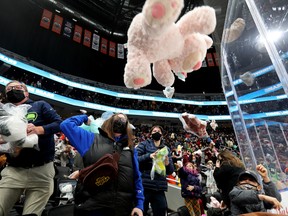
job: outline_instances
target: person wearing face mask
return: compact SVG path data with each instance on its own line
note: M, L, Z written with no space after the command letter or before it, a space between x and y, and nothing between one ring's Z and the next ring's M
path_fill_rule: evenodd
M200 197L201 199L202 193L202 188L200 179L200 174L198 173L196 165L188 161L185 165L178 170L178 175L180 179L181 185L181 195L184 199L185 203L185 206L188 208L190 215L201 216L201 208L199 202Z
M25 201L22 215L34 214L40 216L44 208L54 189L54 178L55 172L53 162L55 151L54 134L60 132L60 124L63 120L56 112L46 101L34 101L29 98L29 94L26 84L13 80L6 85L5 90L7 101L17 106L23 104L28 104L32 106L28 111L26 117L28 122L27 129L27 135L34 134L38 134L38 142L39 150L31 148L23 148L16 157L6 154L8 167L7 165L1 172L2 179L0 181L0 215L7 215L13 206L19 199L21 195L25 192Z
M116 113L104 121L101 127L98 129L100 134L90 132L80 127L84 123L89 126L91 122L87 115L81 115L73 116L63 121L60 126L62 131L69 140L72 146L74 146L83 158L84 168L93 164L104 155L108 153L112 153L116 148L120 153L120 158L118 162L118 174L115 181L112 186L95 194L91 194L87 191L85 191L86 195L85 200L81 200L81 203L75 204L75 209L74 216L125 216L132 215L143 216L143 206L144 200L142 180L137 157L138 153L133 144L133 133L131 125L128 120L127 116L121 113ZM79 169L68 176L72 179L78 179L79 175ZM77 193L75 198L77 199Z
M281 195L278 191L275 184L271 182L266 168L262 164L255 166L258 173L262 178L263 187L264 193L262 192L260 183L256 174L252 171L245 171L240 173L237 184L229 194L231 202L231 206L230 210L233 216L254 212L267 212L267 209L271 209L273 208L279 210L282 208L281 201Z
M152 210L154 215L161 216L166 216L167 207L167 203L165 195L165 191L167 191L168 187L166 177L157 173L156 172L152 181L151 176L151 171L153 164L153 158L155 158L159 150L166 146L162 138L163 134L163 129L160 125L156 125L151 128L150 132L151 138L146 140L142 142L137 146L139 166L142 174L142 179L143 183L145 200L144 205L144 215L146 215L149 208L149 202L151 205ZM172 160L171 153L170 149L167 146L168 150L168 156L166 156L164 162L166 170L166 175L170 175L174 172L174 168Z

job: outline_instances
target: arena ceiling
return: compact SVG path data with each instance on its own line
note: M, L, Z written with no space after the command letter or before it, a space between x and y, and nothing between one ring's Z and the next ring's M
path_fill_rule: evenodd
M61 12L80 24L83 25L83 22L92 26L95 32L112 41L125 44L127 41L127 31L133 18L142 11L145 0L47 0L46 2L51 5L53 10L58 7ZM209 93L221 93L222 91L220 77L220 71L218 67L208 68L202 67L201 69L189 75L184 84L181 80L176 79L174 84L180 93L200 93L204 92ZM226 13L227 4L228 0L184 0L184 7L181 13L180 17L197 6L208 5L216 9L217 23L216 29L212 35L214 42L214 48L219 54L221 39ZM119 83L111 83L110 76L108 77L108 81L102 74L103 78L98 77L98 81L113 85L123 85L122 77L114 80L120 80ZM153 79L151 84L147 88L154 90L163 90L162 86L160 85ZM100 68L108 68L112 67L109 58L98 63ZM119 67L108 70L111 71L123 70ZM194 80L200 81L195 84ZM41 0L33 0L36 1L41 2ZM206 78L210 76L210 80Z
M146 0L57 0L59 8L65 6L70 8L77 13L73 14L77 17L84 16L95 23L100 31L110 35L111 39L113 37L126 40L126 34L130 24L135 15L141 12L143 6ZM220 43L226 12L227 4L228 0L184 0L184 7L181 13L180 17L195 7L203 5L208 5L212 7L216 10L217 18L217 28L213 36L215 46Z
M58 5L61 7L66 6L70 8L76 12L74 15L78 17L84 16L96 24L98 30L112 38L117 40L126 42L127 38L126 34L131 22L135 15L141 12L143 6L146 0L56 0L61 2L64 5ZM180 17L195 7L203 5L208 5L212 7L216 10L217 22L217 26L215 31L212 35L216 51L220 52L220 45L223 28L225 19L228 0L184 0L184 8L181 13ZM146 121L151 122L154 120L147 117ZM133 118L134 122L139 118ZM140 117L141 121L144 119Z
M47 4L53 4L62 9L66 7L72 10L75 20L84 17L93 22L99 31L110 36L110 39L114 38L121 41L127 41L126 34L130 24L135 15L141 12L145 0L46 0ZM209 5L216 9L217 23L217 28L213 34L214 46L216 47L216 51L220 44L224 21L225 21L226 9L228 0L184 0L184 7L181 16L195 7L202 5ZM62 114L64 118L78 113L79 109L74 107L64 106L60 103L56 103L48 100ZM43 0L29 0L42 6ZM146 121L151 122L156 120L152 118L147 117ZM133 123L137 122L139 118L135 117L133 119ZM41 99L33 95L33 99ZM102 112L95 112L95 115ZM86 110L92 113L92 110ZM142 121L144 117L138 121ZM165 121L164 117L163 121Z
M125 36L128 28L133 18L136 14L140 13L143 6L145 0L73 0L75 1L67 0L60 0L64 5L68 5L88 17L94 20L101 26L103 31L106 31L113 35ZM197 1L198 0L190 0L185 2L185 9L193 8Z

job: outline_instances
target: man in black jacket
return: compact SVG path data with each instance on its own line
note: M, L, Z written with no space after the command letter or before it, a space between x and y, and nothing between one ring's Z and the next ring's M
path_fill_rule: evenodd
M282 206L280 202L281 202L281 195L278 191L274 183L270 181L270 179L268 176L267 169L261 164L256 167L257 172L262 176L263 182L263 188L265 193L261 193L261 186L259 183L257 176L254 172L250 171L245 171L240 173L238 183L229 194L231 203L231 212L233 216L239 215L252 212L265 212L269 209L275 208L279 210Z

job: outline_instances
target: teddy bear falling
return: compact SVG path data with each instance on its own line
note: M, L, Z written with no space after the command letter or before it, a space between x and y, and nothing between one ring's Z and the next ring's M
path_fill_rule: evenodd
M208 6L197 7L187 13L176 22L184 5L184 0L146 0L141 13L137 14L133 19L128 30L128 38L127 47L128 51L127 60L124 73L124 82L127 88L139 89L146 86L151 83L152 78L150 65L153 64L153 75L157 82L166 88L172 86L175 80L174 74L179 77L184 73L188 73L201 68L202 62L205 58L207 49L211 47L213 42L209 35L215 30L216 24L216 17L215 10Z

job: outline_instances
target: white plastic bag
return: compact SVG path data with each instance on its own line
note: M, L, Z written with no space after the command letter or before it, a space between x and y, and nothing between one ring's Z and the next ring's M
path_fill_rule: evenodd
M164 147L158 151L156 155L153 159L153 163L152 168L150 174L151 179L153 180L155 176L155 172L161 175L166 176L166 170L165 163L165 159L168 154L168 150L166 146Z
M111 112L107 111L105 112L101 115L102 116L96 119L91 115L87 118L89 118L91 122L90 125L87 125L83 123L80 127L90 132L95 133L99 133L99 132L98 128L102 128L101 127L105 120L106 120L112 116L114 114Z
M69 202L74 199L74 195L73 194L75 190L76 186L76 182L75 180L75 184L71 183L72 182L60 183L59 185L59 189L61 193L60 196L61 198L65 198L66 199L61 200L59 204L60 205L64 205L68 203Z
M38 135L34 134L27 136L27 127L28 123L25 116L26 116L27 112L31 107L31 105L23 104L16 106L11 103L5 104L0 104L0 131L1 139L6 143L0 145L0 152L10 153L14 153L17 147L24 148L32 148L39 149L38 144Z

